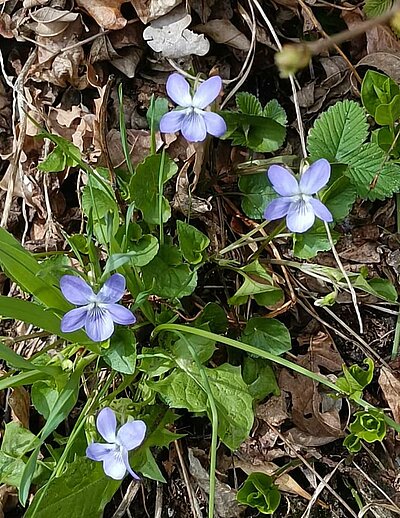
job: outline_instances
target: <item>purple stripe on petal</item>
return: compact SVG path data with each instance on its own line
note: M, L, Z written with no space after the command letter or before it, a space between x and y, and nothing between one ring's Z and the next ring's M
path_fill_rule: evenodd
M109 444L93 443L87 446L86 452L86 456L90 459L96 461L101 461L114 450L118 447L114 444Z
M173 101L177 106L187 107L191 106L192 102L192 98L190 92L190 85L181 75L177 73L172 73L168 78L166 86L167 94Z
M200 109L204 109L214 101L218 96L222 88L222 81L219 76L215 76L210 78L201 84L199 86L193 98L193 106Z
M103 460L103 467L105 474L112 478L116 480L122 480L126 474L126 468L120 448L116 448L116 449L108 454Z
M329 180L331 171L331 166L329 162L325 159L319 159L310 166L303 174L301 178L299 183L301 192L310 195L315 194L327 184Z
M110 313L111 317L115 323L123 325L128 325L132 324L136 322L136 318L130 310L125 307L121 305L115 304L107 304L107 311Z
M295 177L288 170L281 166L277 165L274 165L269 168L268 173L268 177L274 189L279 195L284 196L293 196L300 193L299 186L297 181Z
M96 297L97 301L105 304L114 303L118 302L122 297L125 291L126 286L126 282L124 276L118 273L115 273L106 281L98 293Z
M84 326L86 322L87 312L87 307L74 308L76 309L71 310L64 315L61 321L61 331L64 333L72 332L76 331Z
M139 480L140 478L132 469L129 462L129 456L128 451L123 449L122 452L122 458L126 469L131 475L134 479Z
M198 114L193 111L184 118L181 129L182 134L187 141L192 142L204 141L207 135L206 126L205 122L202 115Z
M333 221L333 217L331 213L328 209L320 200L313 198L309 200L311 204L315 214L317 217L326 222L331 222Z
M226 124L223 118L219 115L215 113L204 111L203 114L203 118L205 122L207 132L212 135L216 137L220 137L226 132L227 128Z
M63 294L66 299L71 303L78 306L87 304L94 298L94 293L92 289L84 280L79 277L71 275L63 275L60 280L60 287Z
M286 218L287 227L291 232L300 233L306 232L313 225L315 220L315 216L312 204L303 200L299 201L291 204L289 211Z
M264 212L264 216L266 220L271 221L282 218L282 217L286 216L291 206L292 202L291 198L287 197L283 197L281 198L277 198L271 201Z
M181 130L182 123L186 115L186 110L175 110L166 114L161 118L159 128L162 133L174 133Z
M116 419L115 414L111 408L105 406L99 413L97 417L96 424L98 431L104 439L109 443L114 443L116 438L116 431L117 423Z
M123 425L119 430L117 434L117 442L123 446L128 451L138 447L143 441L145 437L146 431L146 425L143 421L139 420L134 420L136 421L129 422Z
M96 342L100 342L108 339L113 334L114 330L114 324L111 316L107 309L96 306L88 311L85 324L85 330L90 339Z

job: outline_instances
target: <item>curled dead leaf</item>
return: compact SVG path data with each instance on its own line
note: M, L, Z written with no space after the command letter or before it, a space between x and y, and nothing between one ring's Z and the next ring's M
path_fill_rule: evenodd
M11 410L12 421L20 423L25 428L29 429L30 400L30 396L26 389L22 386L13 388L11 393L9 397L9 403Z
M178 7L166 15L153 21L143 32L143 38L155 52L160 52L164 58L179 58L191 55L205 55L209 50L210 45L208 40L202 35L197 34L186 28L190 25L192 18L186 11L184 7Z
M122 29L126 25L127 21L121 13L120 9L122 4L127 3L127 0L76 0L76 4L83 9L97 22L99 26L105 29L114 30Z
M378 381L381 388L384 394L386 400L393 414L394 420L398 423L400 423L400 379L394 375L392 371L391 371L385 367L382 367Z
M146 24L153 20L157 19L163 16L168 13L182 2L182 0L130 0L136 11L138 16L142 23Z
M248 52L250 48L250 40L242 33L227 19L214 19L204 24L193 27L193 30L205 34L211 38L217 43L221 44L225 44L236 49Z

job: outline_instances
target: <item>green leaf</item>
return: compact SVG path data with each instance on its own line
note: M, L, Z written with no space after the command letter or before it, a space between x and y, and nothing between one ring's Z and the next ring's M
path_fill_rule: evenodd
M347 435L343 442L343 445L347 448L350 453L357 453L361 450L362 446L362 444L359 438L354 434L351 434Z
M355 186L352 185L349 179L345 176L341 176L331 184L324 192L322 198L323 203L325 204L332 214L334 221L338 222L344 219L349 214L354 203L357 195Z
M135 267L141 267L147 265L157 254L159 247L158 241L154 236L147 234L140 238L137 242L129 244L129 251L125 253L117 253L110 255L104 269L103 276L117 269L126 264Z
M281 125L286 126L287 124L287 116L285 111L276 99L273 99L267 103L264 108L263 112L263 116L274 120Z
M252 398L240 373L240 367L235 367L229 364L225 364L213 369L204 368L209 380L212 393L216 403L218 414L218 434L221 439L230 449L235 450L249 435L254 419L252 407ZM201 376L195 364L191 363L186 365L185 371L176 370L171 374L159 382L148 382L151 388L159 392L169 406L173 408L185 408L192 412L206 412L211 420L211 415L206 393L202 388Z
M203 261L203 251L209 246L210 242L209 238L190 224L177 220L177 230L180 248L185 259L192 264L197 264Z
M64 171L67 166L67 158L61 148L58 145L47 157L44 161L40 162L37 167L39 171L50 172L57 172Z
M308 150L313 161L321 158L325 158L331 162L340 162L347 163L345 159L347 155L357 152L368 136L368 125L364 111L356 102L345 100L337 103L321 115L316 121L310 132L307 143Z
M386 127L382 127L372 132L371 137L371 142L376 144L388 154L390 153L390 157L399 158L400 154L400 139L397 137L399 129L397 128L394 136L390 128Z
M364 76L361 88L361 99L364 106L370 115L371 115L375 118L378 107L382 105L386 106L393 101L396 96L400 93L400 88L393 80L386 75L369 69Z
M393 0L366 0L364 7L364 13L369 17L376 17L382 15L386 11L390 9L393 5Z
M375 119L377 123L383 126L388 125L393 125L400 117L400 95L396 95L389 104L385 104L379 105L376 110L375 115Z
M316 256L318 252L331 250L331 247L326 232L325 226L318 220L311 229L305 233L301 234L295 234L294 239L294 255L299 258L304 259L309 259ZM331 230L332 238L335 244L339 237L338 233Z
M272 119L261 116L248 115L236 112L222 111L220 113L227 125L228 130L223 139L232 139L232 144L238 146L243 146L248 147L254 151L261 152L271 152L275 151L281 147L285 139L286 133L286 128Z
M149 156L137 166L135 174L131 179L130 184L130 195L136 206L143 214L143 219L149 224L159 224L160 220L158 197L159 199L159 175L162 174L162 179L161 184L163 185L177 173L178 169L177 165L167 156L165 156L163 171L160 171L162 163L161 158L162 155L157 154ZM170 206L168 200L162 195L162 221L165 223L170 218L171 212Z
M288 330L284 324L277 320L260 317L252 317L247 323L241 337L241 341L254 346L261 350L277 356L283 354L291 349L291 338Z
M345 173L355 187L359 196L373 201L377 199L382 200L396 192L400 191L400 166L391 162L386 162L386 154L377 144L369 143L363 146L346 159L349 166Z
M261 358L253 358L246 355L243 361L243 379L248 386L249 392L255 401L255 402L259 402L265 399L269 394L279 395L280 392L273 369L270 362Z
M242 209L249 218L256 219L263 219L265 210L268 204L277 196L275 191L271 186L266 173L262 173L249 175L244 175L240 176L238 185L240 190L244 195L241 203Z
M129 329L119 327L115 331L110 340L110 347L104 350L102 356L107 364L116 371L121 373L130 375L135 373L136 365L136 341L134 333Z
M25 468L25 462L22 457L27 453L35 448L39 443L39 439L31 432L16 422L6 423L0 454L0 483L5 483L14 486L18 488L21 481L22 474Z
M212 332L219 334L223 334L227 331L228 325L228 321L227 316L223 308L218 304L214 302L209 302L204 308L200 316L196 319L194 323L196 327L200 327L204 324L207 324Z
M274 483L274 479L270 476L260 472L253 472L248 477L238 492L237 497L238 502L256 509L263 514L273 514L277 509L280 503L281 495L278 488Z
M272 305L279 301L282 298L283 294L282 290L274 285L272 277L260 264L257 260L241 268L234 269L245 279L242 285L237 291L227 302L230 304L240 305L246 303L249 297L253 297L259 305Z
M207 362L212 356L215 350L216 350L215 341L199 336L186 334L186 338L195 350L198 358L201 363ZM182 362L193 361L192 355L188 349L185 340L179 338L174 344L171 350L171 352L177 365L182 365ZM208 326L203 327L209 332Z
M105 475L101 463L92 461L86 458L77 458L60 477L55 478L46 486L37 492L28 510L25 514L25 518L48 518L52 517L63 518L80 518L84 517L99 518L103 516L104 508L121 485L121 481L111 479Z
M146 117L149 127L151 126L151 121L153 117L155 128L153 129L157 130L159 128L159 124L161 119L168 111L168 99L164 97L157 97L154 101L154 106L152 111L152 106L147 110Z
M32 385L31 394L32 403L36 410L47 419L59 396L59 392L56 387L53 383L43 381L39 381Z
M370 443L383 440L386 434L386 424L383 412L377 409L371 409L367 411L359 411L354 414L355 419L349 426L350 432L360 439Z
M361 397L362 392L367 385L370 384L373 378L374 370L374 364L372 358L366 358L363 363L368 366L366 370L357 365L353 365L349 368L345 365L342 366L343 370L343 375L337 379L336 384L340 390L350 397Z
M69 141L56 135L51 135L51 140L56 143L56 147L54 149L47 157L44 161L39 163L37 169L46 172L61 172L67 167L74 167L78 165L81 156L79 148ZM43 133L36 136L50 139L48 133Z
M151 262L142 268L142 272L143 278L146 288L151 289L153 293L159 296L172 299L190 295L194 290L197 284L197 273L191 271L190 267L186 264L182 264L182 257L181 253L177 247L169 245L161 245L158 253Z
M262 106L259 100L254 95L247 92L239 92L236 96L235 101L236 99L236 104L239 110L244 114L248 115L263 116L263 111Z

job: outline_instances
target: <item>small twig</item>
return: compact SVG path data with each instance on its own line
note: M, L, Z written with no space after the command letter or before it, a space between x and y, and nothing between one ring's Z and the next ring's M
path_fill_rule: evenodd
M155 510L154 518L160 518L162 517L163 503L163 485L159 482L157 481L156 491Z
M182 471L183 476L186 486L188 492L189 500L192 512L194 518L202 518L202 514L197 501L194 494L192 486L189 479L189 475L186 467L180 447L179 442L175 440L174 443L178 456L178 457Z
M126 491L120 504L114 513L112 518L122 518L126 513L132 502L136 496L137 493L141 484L136 480L132 480L129 485Z
M363 334L363 324L360 312L358 305L357 296L354 288L345 270L338 254L335 246L333 241L329 226L327 222L324 222L325 228L330 245L334 256L339 268L345 279L349 289L359 324L360 333Z

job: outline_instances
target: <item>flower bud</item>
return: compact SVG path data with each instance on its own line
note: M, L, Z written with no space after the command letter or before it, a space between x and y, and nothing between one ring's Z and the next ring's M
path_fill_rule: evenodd
M284 46L282 50L275 55L275 62L280 72L281 77L286 78L295 73L299 70L306 67L309 64L312 54L308 46L304 44L289 44Z

